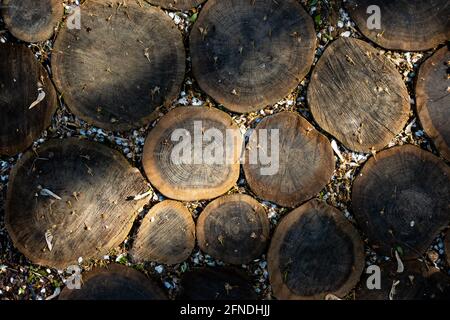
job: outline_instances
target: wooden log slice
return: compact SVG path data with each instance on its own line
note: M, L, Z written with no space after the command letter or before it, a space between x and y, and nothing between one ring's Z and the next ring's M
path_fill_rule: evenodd
M308 99L313 116L320 127L334 136L348 148L355 151L368 153L374 149L379 150L384 148L404 127L409 116L410 108L410 102L408 92L400 74L390 62L376 50L368 44L360 40L352 38L340 38L332 43L324 52L312 74L312 78L308 90Z
M313 61L316 44L316 36L312 19L297 0L276 1L270 0L258 0L254 1L242 0L223 1L219 0L208 0L191 32L190 43L193 73L201 88L218 102L232 111L242 113L254 111L277 102L292 92L309 71Z
M227 192L238 180L240 168L239 161L243 143L239 129L230 116L223 112L216 109L204 107L180 107L172 110L160 120L158 124L150 132L146 140L143 153L143 166L149 180L161 193L170 198L185 201L191 201L215 198ZM216 134L220 139L216 140ZM222 137L224 141L219 141Z
M187 208L181 203L176 201L166 200L154 206L145 217L139 229L130 254L136 262L153 261L170 265L183 262L189 257L195 245L195 224L191 214Z
M241 271L233 268L225 268L221 267L217 268L207 268L198 268L184 274L181 280L181 292L179 298L183 300L256 300L257 297L248 276Z
M397 0L393 1L377 0L348 0L346 6L352 18L361 32L372 41L385 48L394 50L417 51L422 51L434 48L450 38L450 3L446 0L431 0L427 1L417 0ZM380 15L380 30L378 27L372 28L372 24L375 11L373 11L371 6L378 6Z
M63 289L58 300L167 300L165 293L157 284L138 271L129 267L117 264L112 264L104 268L96 268L86 274L82 274L83 283L80 289L70 289L66 287Z
M149 187L137 168L132 167L120 153L101 144L72 138L64 140L53 140L45 143L37 152L29 151L22 157L12 171L9 182L6 204L5 224L16 248L34 263L62 269L77 262L79 257L86 259L97 258L102 256L125 240L140 209L145 203L145 199L137 201L126 199L145 193Z
M149 0L148 2L154 5L156 5L166 9L173 10L180 10L185 11L193 8L198 6L207 0Z
M47 40L54 34L55 28L61 20L64 12L64 8L61 0L3 0L1 11L6 26L13 36L23 41L30 42L39 42Z
M219 198L210 203L202 212L197 222L197 235L199 247L205 252L213 257L226 263L235 264L244 264L258 258L263 253L266 248L270 230L270 224L263 206L254 199L249 196L241 194L234 194Z
M440 231L447 227L450 220L450 168L442 160L430 153L411 145L404 145L381 152L367 162L354 183L352 193L352 203L353 211L360 227L375 250L387 256L394 254L394 250L400 251L405 259L420 257L438 235Z
M133 1L124 6L120 0L107 1L93 0L84 3L81 7L83 14L81 30L64 28L58 35L53 52L52 63L55 83L73 113L90 123L109 130L123 131L147 124L157 117L156 108L172 102L179 94L185 71L185 53L181 34L172 20L159 9L154 7L141 7Z
M259 123L250 137L246 148L245 161L243 167L248 184L254 193L264 199L286 207L294 207L313 197L323 189L332 177L335 167L335 162L332 147L327 138L316 130L309 122L294 112L282 112L265 118ZM271 157L270 162L265 158Z
M421 66L416 87L416 93L417 109L421 123L425 131L433 140L436 146L443 157L450 161L450 73L450 53L447 47L443 47L438 51Z
M279 300L294 299L323 299L330 293L343 299L358 282L364 266L364 254L363 243L360 238L357 231L341 212L333 207L314 199L293 211L282 219L273 236L268 253L268 266L273 295Z
M56 92L50 79L45 69L35 58L31 50L24 45L10 44L0 44L0 155L5 155L12 156L23 151L32 144L51 123L51 118L57 107L57 101Z

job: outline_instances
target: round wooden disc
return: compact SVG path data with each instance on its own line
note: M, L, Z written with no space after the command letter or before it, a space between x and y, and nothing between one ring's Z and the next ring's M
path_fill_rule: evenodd
M273 236L268 253L268 267L274 296L279 299L324 299L329 293L342 298L357 284L364 267L364 254L363 243L360 238L357 231L349 221L344 217L342 213L333 207L314 199L293 211L282 219Z
M242 113L254 111L275 103L291 93L308 72L313 62L316 44L316 35L312 19L297 0L276 1L270 0L258 0L254 1L242 0L229 1L217 0L208 0L191 32L190 43L193 73L201 88L218 102L232 111Z
M51 81L46 71L43 67L35 58L30 49L23 45L11 44L0 44L0 110L1 114L0 121L0 155L5 155L12 156L23 151L32 144L50 124L52 115L57 107L57 99L55 90ZM40 90L46 94L43 100L38 99ZM30 108L37 99L41 101L30 109Z
M154 5L160 6L166 9L173 10L182 10L184 11L196 7L206 1L207 0L148 0L148 2Z
M171 19L161 10L154 7L141 7L133 1L124 6L120 0L114 0L106 2L98 0L90 0L81 5L82 17L82 30L63 28L58 35L53 52L52 63L55 83L73 113L96 126L111 130L122 131L145 125L157 117L156 109L162 105L171 103L178 95L184 78L185 66L185 53L181 34Z
M58 23L61 21L64 12L64 8L61 0L2 0L2 15L6 26L13 36L21 40L28 42L39 42L47 40L52 36Z
M244 264L258 258L265 251L270 231L270 224L263 206L254 199L249 196L241 194L234 194L219 198L210 203L202 212L197 222L197 235L199 247L205 252L213 257L226 263L235 264Z
M423 51L428 49L435 48L438 44L443 43L450 38L450 25L449 21L450 11L450 3L446 0L398 0L394 1L378 0L350 0L345 4L352 18L362 33L368 38L377 44L385 48L394 50L417 51ZM373 28L369 29L370 24L373 20L375 11L371 11L367 13L369 7L374 5L380 8L380 29Z
M185 300L256 300L257 297L248 276L241 271L233 268L220 268L201 268L185 273L181 280L181 288L180 299Z
M410 107L409 94L400 74L390 62L376 50L368 44L360 40L352 38L340 38L329 45L313 71L311 82L308 89L308 99L313 117L320 127L334 136L349 149L360 152L369 152L382 149L403 129L409 117Z
M425 131L433 140L436 146L443 157L450 161L450 90L450 52L447 47L443 47L438 51L421 66L417 82L416 91L417 110L419 115L420 121Z
M335 162L332 148L327 138L316 130L309 122L294 112L282 112L268 117L262 120L251 135L246 148L245 162L243 166L247 182L254 193L264 199L286 207L294 207L313 197L324 188L331 178L335 168ZM261 152L273 158L268 165L266 160L261 160ZM271 130L279 130L279 139L276 138L276 131ZM275 151L279 141L279 152ZM279 158L277 162L277 153Z
M67 287L64 288L59 296L59 300L166 300L167 298L163 290L155 283L137 270L117 264L112 264L104 268L97 268L91 271L86 274L82 274L82 284L81 289L70 289Z
M376 251L388 256L393 254L393 250L400 251L405 259L420 257L426 250L442 229L446 228L450 220L450 168L436 156L411 145L404 145L381 152L367 162L354 183L352 193L352 208L361 228Z
M217 197L223 194L236 184L240 170L239 159L243 144L239 129L230 116L223 112L213 108L201 107L180 107L172 110L160 120L158 124L150 132L146 140L143 153L143 166L149 180L161 193L170 198L185 201L192 201L210 199ZM213 153L211 147L223 150L223 157L217 157L215 162L208 156ZM223 135L223 144L218 141L212 142L207 135L216 133ZM184 161L177 156L187 156ZM180 147L187 146L184 151ZM171 138L180 138L178 141ZM181 137L177 134L181 132Z
M136 262L153 261L170 265L183 262L189 257L195 245L195 224L191 214L187 208L181 203L176 201L166 200L154 206L145 217L139 229L130 254Z
M53 140L45 143L37 152L29 151L22 157L12 171L9 182L6 205L5 224L15 246L34 263L63 269L72 264L76 264L79 257L86 259L100 257L125 240L140 209L146 203L145 199L137 201L127 199L144 193L149 189L138 169L132 167L120 153L101 144L72 138L64 140Z

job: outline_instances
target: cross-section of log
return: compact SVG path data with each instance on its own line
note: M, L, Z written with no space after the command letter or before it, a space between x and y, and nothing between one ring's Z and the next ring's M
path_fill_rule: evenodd
M311 200L282 219L272 238L268 254L268 264L270 279L274 296L279 299L324 299L330 294L343 298L358 282L364 267L364 255L363 244L357 231L339 210L317 200Z
M443 157L450 161L450 67L450 53L447 47L444 47L438 51L422 65L418 77L416 89L417 109L421 123L425 131L433 140L436 146Z
M123 1L115 0L111 1L89 0L80 7L82 12L81 29L62 29L58 35L53 52L52 65L55 83L72 112L81 118L95 125L109 130L122 131L147 124L156 117L158 107L172 102L179 94L185 71L185 53L181 34L172 20L159 9L154 7L142 7L133 1L123 5Z
M148 2L154 5L160 6L166 9L173 10L188 10L192 8L196 7L206 1L207 0L149 0Z
M101 144L74 139L48 141L37 152L29 151L21 158L11 173L7 194L5 224L15 246L34 263L62 269L77 262L79 257L86 259L100 257L125 240L140 209L145 203L145 199L135 201L129 199L147 192L148 186L138 169L132 167L120 153Z
M369 152L374 149L379 150L385 147L403 128L408 118L410 110L410 102L408 92L400 74L390 62L376 50L368 44L360 40L351 38L340 38L328 47L314 69L310 85L308 89L308 99L313 116L320 127L334 136L349 149L360 152Z
M257 126L255 130L251 135L246 148L244 170L247 181L253 192L260 197L286 207L294 207L313 197L324 188L330 180L335 168L335 162L332 148L327 138L316 130L309 122L294 112L282 112L275 115L264 118Z
M365 36L377 44L385 48L395 50L419 51L431 49L444 42L450 38L450 3L446 0L431 0L427 1L417 0L397 0L393 1L379 0L349 0L346 5L347 9L360 30Z
M112 264L102 268L99 267L82 275L81 289L72 289L65 287L59 296L59 300L166 300L167 298L163 290L153 281L147 278L145 275L134 269L117 264Z
M385 255L393 255L395 250L402 254L405 259L420 257L425 251L442 229L446 228L450 220L450 168L442 160L430 153L411 145L404 145L381 152L367 162L360 174L355 181L352 192L352 207L359 226L366 235L375 250Z
M201 88L231 111L242 113L254 111L277 102L292 92L308 72L313 62L316 40L316 36L312 19L306 12L298 1L292 0L277 1L269 0L258 0L254 1L242 0L225 1L219 0L208 0L192 30L190 39L193 73Z
M195 225L191 214L187 208L181 203L176 201L166 200L154 206L145 217L139 229L131 251L131 255L135 261L141 262L148 261L155 261L159 263L170 264L168 265L179 263L187 259L195 246Z
M245 264L257 258L263 253L266 248L270 230L270 225L264 207L254 199L249 196L241 194L235 194L222 197L210 203L201 214L197 222L197 235L199 247L205 252L213 257L226 263L237 264Z
M178 298L185 300L256 300L257 297L248 276L241 271L233 268L220 268L201 268L185 273L181 280L181 292Z
M6 26L13 36L21 40L28 42L38 42L47 40L53 35L55 28L62 18L64 10L63 4L61 0L3 0L1 9L3 18Z
M22 45L12 44L0 44L0 110L1 114L0 121L0 155L7 155L11 156L23 151L31 145L50 124L52 115L57 107L57 102L56 93L52 83L46 71L43 67L35 58L31 50Z
M169 198L185 201L211 199L222 195L235 185L239 176L239 164L243 141L239 129L230 116L223 112L213 108L199 107L180 107L172 110L160 120L158 124L150 132L146 140L143 153L143 166L147 176L152 184L162 193Z

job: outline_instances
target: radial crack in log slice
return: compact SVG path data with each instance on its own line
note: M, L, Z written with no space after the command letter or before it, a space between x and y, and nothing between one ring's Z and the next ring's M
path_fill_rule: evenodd
M294 112L282 112L263 119L257 126L250 137L246 149L244 167L245 176L250 187L255 194L264 199L286 207L294 207L312 198L323 189L330 180L335 168L335 162L332 147L327 138L316 130L309 122Z
M363 243L357 231L341 212L333 207L314 199L293 211L282 219L272 238L268 254L268 265L271 284L274 296L279 299L324 299L329 293L343 299L358 282L364 266L364 252Z
M270 224L263 206L254 199L249 196L241 194L234 194L219 198L209 204L202 212L197 222L197 235L199 247L205 252L215 258L227 263L238 265L248 263L257 258L263 253L266 248L270 230Z
M428 136L433 139L436 146L443 157L450 161L450 66L450 53L447 47L443 47L427 60L423 64L420 69L416 87L416 93L417 109L421 123Z
M156 5L166 9L173 10L181 10L185 11L193 8L198 6L206 1L207 0L148 0L148 2L154 5Z
M195 225L191 214L187 208L181 203L176 201L166 200L154 206L145 217L139 229L130 254L134 260L139 262L152 261L171 265L183 262L189 257L195 245Z
M9 182L6 206L5 224L16 248L34 263L63 269L72 264L76 264L80 256L85 259L99 258L125 240L139 211L147 200L127 201L128 198L146 191L149 187L137 168L132 167L120 153L101 144L71 138L66 140L50 140L35 152L29 150L19 161L12 171ZM47 243L51 239L51 248Z
M397 0L393 1L379 0L349 0L346 5L350 15L362 33L373 42L385 48L394 50L417 51L423 51L434 48L443 43L450 38L450 3L446 0Z
M72 112L93 125L110 130L122 131L146 125L157 117L157 109L163 105L170 104L179 94L185 71L185 53L181 34L171 19L160 9L153 7L141 7L135 2L130 2L124 7L121 1L115 0L106 2L97 0L89 0L80 7L83 13L81 29L62 29L58 35L52 55L52 68L56 85Z
M370 243L376 251L388 256L394 256L394 250L398 251L406 259L421 257L441 231L447 227L450 221L450 168L442 160L430 153L412 145L404 145L381 152L367 162L353 184L352 195L352 207L359 226L368 238Z
M213 108L201 107L178 107L166 114L150 132L146 140L143 153L143 167L150 181L161 193L170 198L185 201L194 201L215 198L225 193L235 185L239 177L241 152L243 143L239 129L230 116L224 112Z
M137 270L117 264L111 264L104 268L98 267L82 275L82 280L81 289L70 289L67 287L63 288L58 300L166 300L167 298L163 290L152 280L148 278Z
M314 118L321 128L333 135L348 148L354 151L369 153L374 150L381 150L403 129L408 119L410 110L410 102L408 92L400 74L390 62L375 49L368 44L358 39L340 38L328 47L314 69L308 91L308 101Z
M316 36L312 19L298 2L294 0L275 1L271 0L234 0L230 1L208 0L192 30L190 39L193 73L201 88L218 102L232 111L242 113L254 111L279 101L292 92L309 71L313 61L316 43Z
M179 298L183 300L256 300L257 297L254 291L249 277L240 270L232 268L225 268L221 267L213 268L202 267L186 273L183 276L180 283L181 291Z
M63 16L64 10L63 4L61 0L3 0L1 6L2 15L6 26L13 36L23 41L30 42L40 42L50 39Z
M12 156L23 151L32 144L51 123L51 118L57 107L57 101L56 92L50 79L45 69L35 58L31 50L24 45L10 44L0 44L0 155L5 155ZM30 108L38 99L40 94L42 98L42 92L45 92L45 97L31 109Z

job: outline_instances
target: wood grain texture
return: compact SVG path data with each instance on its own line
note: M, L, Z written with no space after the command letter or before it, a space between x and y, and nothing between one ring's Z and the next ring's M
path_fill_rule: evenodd
M416 86L416 93L417 109L422 126L429 137L433 140L441 155L450 162L450 75L450 53L447 47L443 47L427 60L423 64L420 69Z
M130 254L135 262L154 261L171 265L183 262L188 258L195 246L195 225L191 213L181 202L167 200L155 205L144 218L133 244Z
M403 129L409 116L410 108L409 94L400 74L395 68L393 64L367 43L353 38L340 38L329 45L320 59L312 74L311 82L308 88L308 101L314 118L321 128L333 135L348 148L354 151L369 153L372 149L381 150Z
M1 115L0 120L0 155L4 155L13 156L29 147L51 123L51 118L57 107L56 91L45 69L36 59L30 49L23 45L13 44L0 44L0 111ZM45 93L45 97L41 102L31 109L30 106L38 99L39 93L39 87Z
M202 267L183 274L180 285L181 287L181 291L178 298L184 300L192 300L196 301L201 300L256 300L257 297L254 291L249 277L240 270L232 268L226 268L222 267L212 268Z
M143 152L143 167L150 182L165 196L173 199L185 201L192 201L216 198L226 192L234 186L238 180L240 168L239 162L243 143L239 129L230 116L224 112L213 108L201 107L178 107L166 114L150 132L147 137ZM210 129L217 130L225 137L227 129L235 133L233 143L227 144L225 139L222 144L226 161L216 164L202 161L204 153L195 158L201 161L197 163L193 162L196 154L194 139L198 138L202 140L198 145L205 151L207 147L217 142L219 147L220 142L206 141L203 135ZM175 146L185 142L190 136L192 160L185 163L175 163L171 156L179 154L174 151ZM188 134L176 142L172 140L172 135L175 131L182 129L187 130ZM195 123L200 123L202 134L195 134Z
M50 140L40 147L37 152L29 151L22 157L13 169L10 177L7 194L5 222L6 227L15 247L34 263L61 269L77 263L79 257L86 259L101 257L125 240L139 211L145 204L145 199L137 201L127 199L144 193L149 189L138 169L132 167L120 153L101 144L71 138L64 140ZM52 251L46 241L48 232L51 237ZM42 189L52 191L56 196L46 195Z
M243 167L247 181L252 191L261 198L286 207L294 207L313 197L323 189L330 180L335 168L335 162L332 147L327 138L316 130L307 120L293 112L282 112L264 118L256 127L250 137L246 148L245 161ZM270 166L258 158L258 162L251 161L251 154L257 150L266 150L267 155L273 154L271 130L279 130L279 166L276 172L269 174L261 170ZM269 140L264 144L266 132ZM276 168L274 160L270 165Z
M81 30L64 28L59 33L55 43L52 58L52 67L55 83L73 113L90 123L99 127L116 131L122 131L146 125L157 117L157 108L163 105L170 104L179 94L185 71L185 52L181 34L171 19L160 9L153 7L141 7L135 2L130 2L125 6L121 5L122 1L116 0L106 2L98 0L89 0L80 7L83 13Z
M83 284L80 290L64 288L59 296L59 300L150 300L167 300L165 293L156 283L138 271L129 267L117 264L111 264L104 268L98 267L82 275Z
M436 47L450 38L450 3L446 0L397 0L393 1L379 0L350 0L345 4L352 18L361 32L372 41L385 48L394 50L417 51L422 51ZM369 30L367 21L372 14L367 14L368 6L375 5L381 9L381 30L377 29Z
M277 102L292 92L309 71L313 61L316 44L316 36L312 19L298 2L294 0L275 1L271 0L231 0L227 1L217 0L208 0L192 30L190 40L193 73L201 88L218 102L233 112L244 113L257 110Z
M357 231L339 210L324 203L314 199L293 211L283 218L274 233L268 253L268 263L269 277L274 296L279 300L302 299L324 299L329 293L342 298L349 293L359 280L364 266L364 252L363 243Z
M64 11L62 0L3 0L1 4L2 8L1 12L6 26L13 36L25 42L40 42L50 39L54 32L57 25L62 19Z
M430 153L411 145L404 145L381 152L367 162L353 184L352 195L352 207L359 226L368 238L369 242L376 251L388 256L394 255L394 249L403 252L402 258L409 259L420 257L443 229L447 227L450 221L450 168L442 160Z
M222 197L211 202L202 212L197 222L197 235L199 247L207 254L226 263L234 264L238 265L248 263L262 255L266 248L269 236L270 228L270 224L265 209L261 204L251 197L243 194L235 194Z
M160 6L163 8L171 10L181 10L185 11L193 8L198 6L206 1L207 0L148 0L148 2L154 5Z

